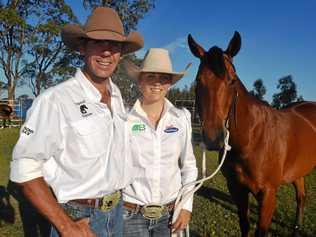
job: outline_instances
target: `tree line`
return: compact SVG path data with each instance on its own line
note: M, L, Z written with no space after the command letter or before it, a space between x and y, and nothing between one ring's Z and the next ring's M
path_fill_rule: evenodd
M302 95L298 95L296 83L295 84L294 80L291 74L286 76L282 77L278 80L277 88L277 92L273 94L271 103L270 104L273 107L277 109L281 109L286 107L290 104L294 102L298 102L304 100ZM182 89L176 88L171 88L169 92L168 91L168 96L169 100L175 104L180 100L185 100L183 101L191 100L195 100L195 83L193 83L189 86L190 87L186 86ZM249 92L258 99L262 101L267 104L270 103L264 97L267 91L262 79L256 79L253 84L253 88Z

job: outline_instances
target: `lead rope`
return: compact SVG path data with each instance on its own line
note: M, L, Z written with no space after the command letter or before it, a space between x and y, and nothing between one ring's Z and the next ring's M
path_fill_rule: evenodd
M228 128L228 120L227 118L225 126L226 134L224 141L224 151L219 165L215 171L210 175L206 178L206 148L204 143L201 143L200 145L202 149L202 179L189 183L183 186L179 192L176 199L174 211L172 219L172 223L175 223L180 212L184 205L188 200L188 199L192 198L195 192L202 186L205 181L210 179L214 177L218 172L221 168L224 162L226 157L227 151L231 150L231 146L229 144L229 138L230 134ZM171 237L183 237L183 233L182 231L178 233L172 233ZM186 230L186 237L189 237L189 225L187 225ZM190 186L194 186L194 188L189 191L185 192Z

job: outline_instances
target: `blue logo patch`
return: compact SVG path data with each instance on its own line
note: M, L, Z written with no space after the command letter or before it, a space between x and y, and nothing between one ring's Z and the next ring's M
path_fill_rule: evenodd
M163 131L166 133L173 133L178 131L179 129L175 127L168 127Z

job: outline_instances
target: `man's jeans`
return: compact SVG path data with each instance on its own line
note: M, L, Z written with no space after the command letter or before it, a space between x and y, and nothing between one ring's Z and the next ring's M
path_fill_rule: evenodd
M71 213L71 216L75 219L89 218L89 223L91 230L95 233L97 237L123 237L123 223L122 210L123 212L122 203L122 199L114 208L107 212L104 212L99 209L88 207L78 204L71 203L71 204L66 203L61 206L69 213ZM60 236L57 231L53 226L52 228L50 237L58 237Z
M139 212L136 213L132 210L125 208L123 208L124 230L124 237L167 237L171 236L171 232L170 225L171 215L169 212L158 219L156 220L151 220L147 219Z

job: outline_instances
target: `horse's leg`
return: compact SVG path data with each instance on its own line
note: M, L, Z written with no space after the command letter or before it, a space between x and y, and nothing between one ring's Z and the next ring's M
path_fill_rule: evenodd
M238 212L240 229L242 234L242 237L248 237L249 235L250 226L249 219L249 195L248 197L249 192L248 190L239 184L235 182L227 182L229 191L233 199L233 200L237 206Z
M305 197L305 192L304 177L301 177L293 182L296 192L296 198L297 202L296 217L295 228L293 234L293 236L299 236L299 230L303 223L304 209Z
M256 237L260 237L267 236L268 232L276 205L276 189L270 187L263 190L259 197L257 199L259 203L259 220L256 232Z

